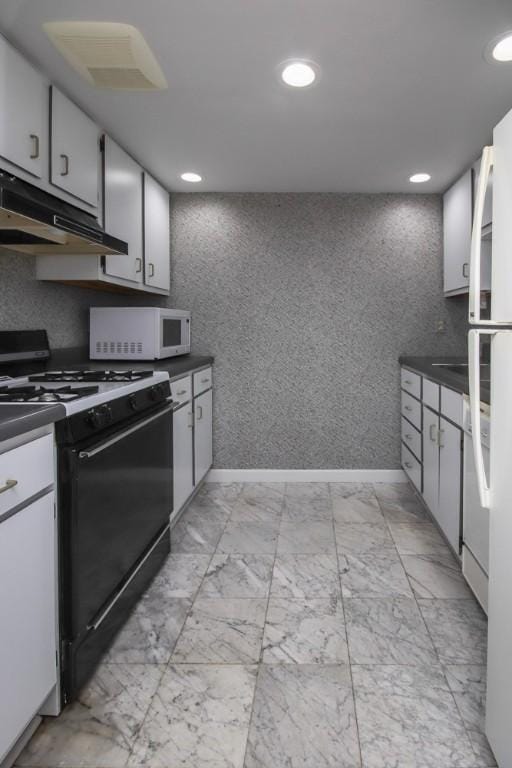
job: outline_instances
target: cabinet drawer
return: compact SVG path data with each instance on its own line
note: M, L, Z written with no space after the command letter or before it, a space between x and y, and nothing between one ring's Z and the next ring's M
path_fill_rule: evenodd
M445 387L441 385L441 414L462 428L463 425L463 398L461 394Z
M415 397L419 399L421 398L421 376L410 371L402 368L401 371L401 388L405 390L411 394Z
M6 452L0 455L0 489L6 486L9 481L16 481L15 485L0 493L0 515L23 502L46 487L52 485L54 480L54 463L53 440L52 435L46 435L37 439Z
M424 404L430 407L433 411L439 412L440 390L439 385L429 380L424 378L422 385L422 399Z
M421 433L410 424L406 419L402 417L401 422L401 435L402 441L414 454L420 461L422 456L421 449Z
M406 392L402 391L401 396L401 413L419 430L421 430L421 403Z
M212 368L208 368L194 373L193 378L193 385L194 397L201 393L212 387Z
M404 470L415 487L421 492L422 470L421 464L418 460L402 442L401 455L401 463Z
M186 376L170 383L171 393L173 401L177 403L185 403L192 399L192 381L191 376Z

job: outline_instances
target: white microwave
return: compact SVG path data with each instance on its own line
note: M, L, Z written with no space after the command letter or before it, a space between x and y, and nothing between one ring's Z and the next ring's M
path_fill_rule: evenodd
M91 307L90 312L90 359L128 360L155 360L190 353L190 340L191 312L182 310L153 307Z

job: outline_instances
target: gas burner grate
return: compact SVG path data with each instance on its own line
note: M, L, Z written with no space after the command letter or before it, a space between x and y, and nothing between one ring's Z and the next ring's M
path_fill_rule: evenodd
M39 374L35 374L28 377L30 381L37 382L54 382L61 381L84 382L129 382L139 380L153 376L153 370L128 370L124 371L108 370L63 370L61 371L51 371Z
M22 386L12 387L0 386L0 403L31 402L51 403L54 402L68 402L92 395L97 393L99 389L97 386L75 387L66 386L53 389L48 389L44 387L30 386Z

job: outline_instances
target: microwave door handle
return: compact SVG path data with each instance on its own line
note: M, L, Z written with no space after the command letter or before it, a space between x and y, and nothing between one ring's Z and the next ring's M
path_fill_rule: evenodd
M470 258L469 295L469 323L473 325L497 325L489 321L481 320L480 314L481 266L481 252L482 232L485 198L491 170L494 163L494 149L491 145L483 148L478 184L476 192L471 241Z
M490 489L486 475L481 438L480 386L480 338L481 334L494 335L495 331L474 329L468 333L468 353L469 387L472 439L477 483L481 506L490 509Z

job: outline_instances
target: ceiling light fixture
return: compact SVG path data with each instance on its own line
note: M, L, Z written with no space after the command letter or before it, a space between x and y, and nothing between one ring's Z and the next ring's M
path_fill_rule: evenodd
M488 61L502 63L512 63L512 31L509 31L493 39L486 48L485 56Z
M194 172L185 172L181 174L181 179L184 181L192 183L197 183L202 181L202 177L198 174Z
M429 181L431 178L430 174L422 172L414 174L409 178L409 182L416 183L423 183Z
M317 78L319 71L318 67L314 62L303 60L290 60L280 64L280 75L283 82L287 85L296 88L304 88L313 84Z

